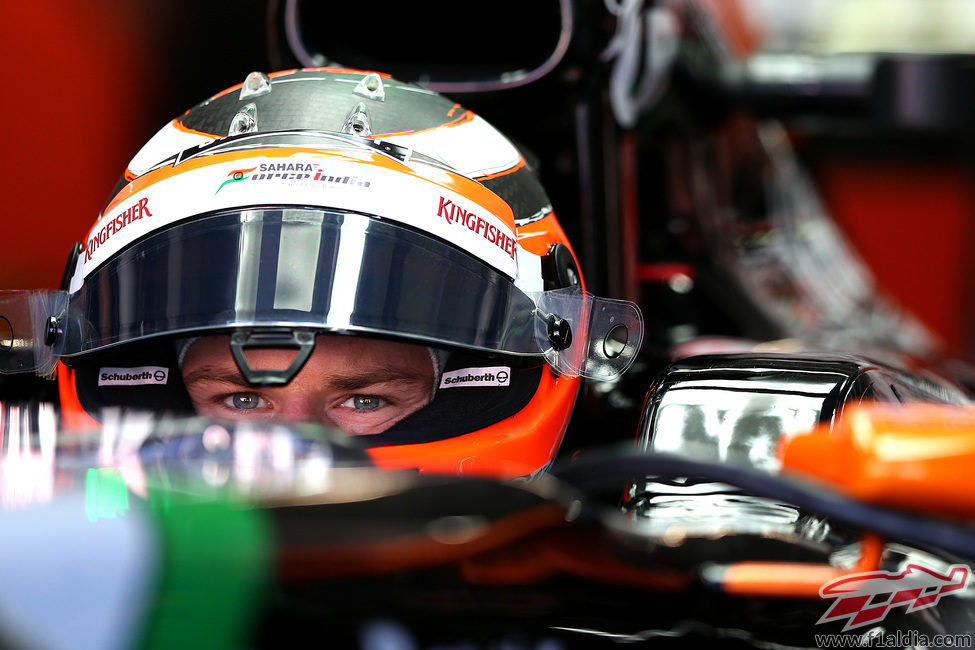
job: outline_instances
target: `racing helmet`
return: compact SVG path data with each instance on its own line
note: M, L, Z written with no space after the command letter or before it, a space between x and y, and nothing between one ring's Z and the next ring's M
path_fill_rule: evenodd
M195 336L225 333L241 374L253 385L286 385L299 371L320 333L363 336L420 344L438 352L437 386L429 404L380 434L359 437L380 467L512 477L530 475L549 466L558 450L583 378L613 380L631 364L642 342L642 316L634 304L588 294L573 251L536 176L517 147L484 119L444 96L377 72L318 67L248 75L244 82L203 101L164 126L135 155L94 225L72 252L61 291L8 300L0 312L30 323L34 344L30 353L8 358L5 369L56 373L66 425L85 427L107 406L191 414L192 405L180 375L181 352ZM254 347L285 347L297 351L289 368L268 371L249 368L245 352Z

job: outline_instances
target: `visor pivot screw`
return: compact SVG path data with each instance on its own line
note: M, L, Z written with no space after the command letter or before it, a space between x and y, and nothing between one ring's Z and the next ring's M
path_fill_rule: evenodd
M54 316L50 316L47 321L45 340L45 345L53 345L57 339L61 332L58 319Z
M314 335L310 332L298 332L296 338L299 343L307 344L314 341Z
M547 317L547 332L550 341L557 350L562 350L566 349L571 345L572 337L571 327L568 321L553 314Z

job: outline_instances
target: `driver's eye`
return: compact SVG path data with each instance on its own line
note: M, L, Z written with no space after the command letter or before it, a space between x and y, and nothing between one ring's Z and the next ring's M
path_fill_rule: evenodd
M375 396L363 395L353 396L351 400L352 404L351 405L355 410L368 411L377 409L383 404L383 400Z
M254 409L259 405L260 399L255 393L237 393L232 396L232 403L235 408L245 410Z

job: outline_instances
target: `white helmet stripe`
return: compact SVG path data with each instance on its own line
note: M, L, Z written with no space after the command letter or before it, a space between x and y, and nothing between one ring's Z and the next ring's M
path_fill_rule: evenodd
M480 117L476 116L469 120L452 126L387 137L382 140L407 147L431 157L437 158L469 178L477 178L505 171L519 164L521 157L516 148L491 125Z

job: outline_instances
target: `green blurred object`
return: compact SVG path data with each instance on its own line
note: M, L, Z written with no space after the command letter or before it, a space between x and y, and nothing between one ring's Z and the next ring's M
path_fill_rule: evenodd
M129 509L129 491L124 479L118 469L110 467L106 468L89 468L86 473L85 489L85 508L87 517L90 522L94 523L100 519L122 517Z
M201 500L171 492L151 494L150 504L166 504L164 508L152 508L153 519L157 524L164 554L155 600L150 606L148 622L141 645L145 649L196 648L238 648L247 639L262 604L260 597L270 578L269 564L272 540L269 527L261 510L230 499Z

